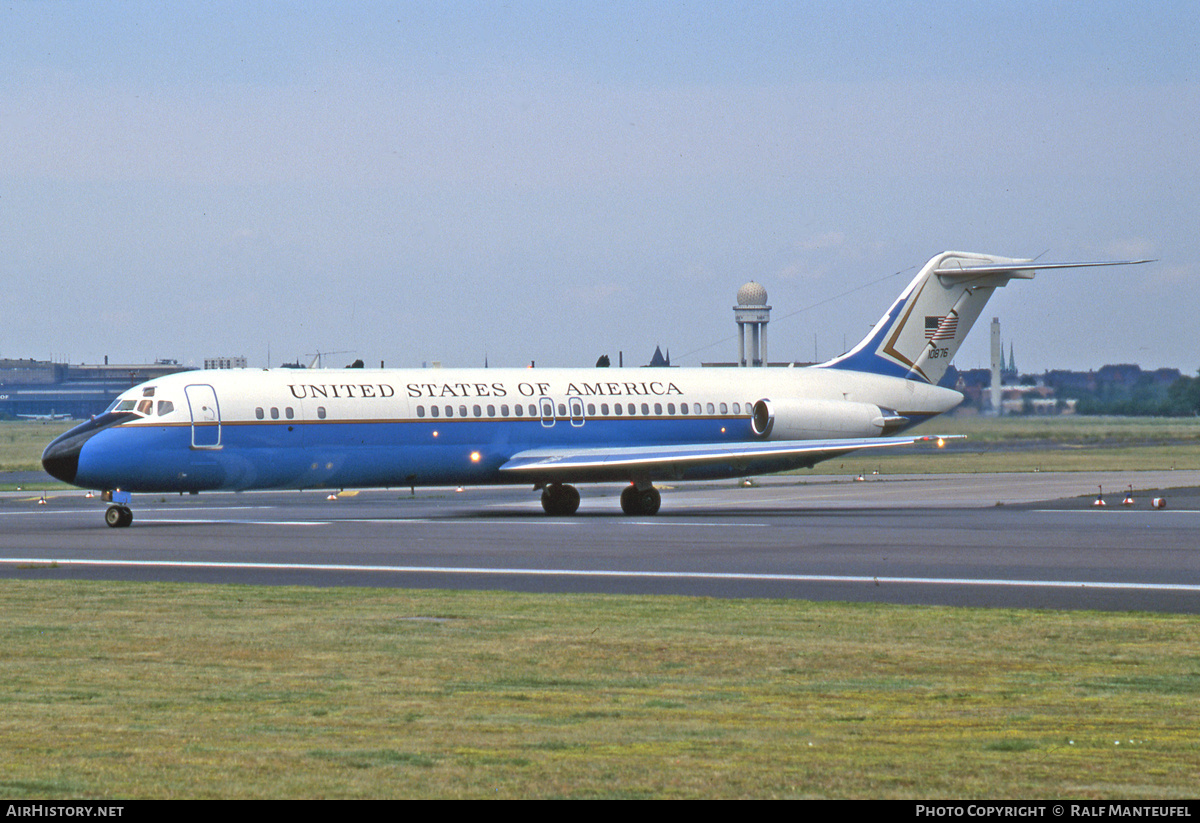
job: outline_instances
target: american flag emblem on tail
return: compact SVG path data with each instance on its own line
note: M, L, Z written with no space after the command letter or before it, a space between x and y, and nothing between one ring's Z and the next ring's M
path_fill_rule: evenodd
M953 340L957 331L958 318L956 313L952 312L947 316L925 316L925 336L928 341Z

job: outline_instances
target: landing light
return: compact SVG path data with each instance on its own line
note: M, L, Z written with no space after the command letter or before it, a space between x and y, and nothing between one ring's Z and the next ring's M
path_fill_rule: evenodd
M470 454L470 460L473 462L479 462L481 458L480 452L475 451Z
M937 440L937 448L944 448L945 444L945 442L944 438L939 437Z

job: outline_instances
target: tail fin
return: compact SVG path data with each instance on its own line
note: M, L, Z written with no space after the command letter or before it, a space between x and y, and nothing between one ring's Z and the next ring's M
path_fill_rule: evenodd
M932 258L902 293L868 336L847 353L820 365L824 367L904 377L935 384L940 380L995 288L1006 285L1011 279L1032 279L1036 270L1131 264L1149 262L1145 260L1068 263L1045 263L981 254L947 251Z

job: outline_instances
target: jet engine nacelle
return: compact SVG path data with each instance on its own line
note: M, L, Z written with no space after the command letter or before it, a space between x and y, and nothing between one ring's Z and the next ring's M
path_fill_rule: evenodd
M762 399L753 404L752 428L755 434L764 439L775 440L815 440L835 438L858 438L888 435L904 427L910 421L893 410L885 409L873 404L845 400L797 399L774 400Z

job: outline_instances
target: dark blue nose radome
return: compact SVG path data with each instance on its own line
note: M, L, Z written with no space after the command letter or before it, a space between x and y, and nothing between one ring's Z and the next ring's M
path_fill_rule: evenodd
M52 476L64 482L74 484L77 475L81 450L86 442L101 431L136 416L128 413L106 413L83 423L59 436L47 446L42 456L42 464L45 471Z
M42 464L45 471L56 479L73 484L78 471L79 455L84 444L95 431L80 432L84 424L63 434L51 442L46 448L42 456Z

